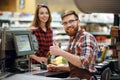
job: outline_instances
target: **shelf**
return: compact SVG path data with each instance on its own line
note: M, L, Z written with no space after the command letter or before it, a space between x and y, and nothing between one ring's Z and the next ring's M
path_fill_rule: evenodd
M63 25L59 22L52 22L51 24L52 28L63 28Z
M65 34L67 33L63 30L59 31L60 30L55 30L54 29L53 34L59 35L61 34Z
M31 25L29 24L18 24L20 25L11 24L10 27L17 27L15 28L24 27L29 27Z
M52 14L52 21L55 22L61 22L61 15L59 13L55 12L53 13Z
M87 26L89 27L87 31L96 31L94 32L89 32L94 35L95 35L95 37L100 35L104 35L107 36L107 39L110 35L110 30L109 32L110 27L113 23L114 18L113 15L114 14L104 14L95 13L91 14L79 14L79 18L81 23L81 25L92 24L98 24L99 26L99 23L101 28L100 29L98 29L94 27L98 27L96 26ZM57 13L52 13L52 21L51 26L53 30L53 39L54 39L59 42L61 42L61 48L65 49L67 47L68 43L67 43L70 37L67 35L62 24L61 23L61 14ZM10 28L19 29L17 28L21 29L23 28L27 29L30 25L33 20L34 17L35 16L30 14L29 17L27 14L26 16L21 14L22 13L15 13L14 16L10 14L8 15L0 16L0 17L1 22L2 20L4 21L8 20L6 21L10 21ZM106 42L101 42L99 43L98 41L98 45L111 45L110 43ZM107 29L105 29L103 27L104 23L105 25L106 23ZM103 28L103 30L101 30L102 27ZM104 32L99 32L102 31Z
M0 16L0 20L7 20L7 21L11 19L8 17Z
M110 13L96 13L86 14L82 13L84 14L80 13L79 16L80 21L83 23L100 23L109 24L113 24L114 20L114 14Z
M108 32L90 32L91 34L96 35L110 35L110 34L109 30Z
M33 17L35 16L31 16L27 17L23 17L15 18L11 18L10 21L22 21L27 22L25 21L29 22L33 21Z
M54 36L53 39L58 40L69 40L70 37L67 35L62 36L64 35L57 35L59 36Z
M108 42L107 42L98 42L98 45L101 46L108 46L112 44Z
M99 22L93 22L87 21L89 22L82 22L80 23L89 24L103 24L104 25L109 24L113 25L112 21L111 23Z

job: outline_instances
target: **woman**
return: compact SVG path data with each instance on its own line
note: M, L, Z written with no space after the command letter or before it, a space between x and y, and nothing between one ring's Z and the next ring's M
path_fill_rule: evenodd
M43 5L38 5L36 9L34 19L30 28L32 32L36 37L38 42L38 47L39 45L38 49L39 48L34 55L30 55L31 60L32 58L32 63L47 63L47 55L49 54L47 54L49 51L49 47L52 45L53 41L53 37L52 39L53 34L50 24L52 20L51 14L49 8L45 5L41 4Z

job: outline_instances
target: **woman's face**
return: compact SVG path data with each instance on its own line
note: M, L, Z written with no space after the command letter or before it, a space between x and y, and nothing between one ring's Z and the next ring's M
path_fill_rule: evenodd
M48 21L49 17L49 13L47 9L48 8L43 7L39 9L39 16L38 14L40 22L42 23L46 23Z

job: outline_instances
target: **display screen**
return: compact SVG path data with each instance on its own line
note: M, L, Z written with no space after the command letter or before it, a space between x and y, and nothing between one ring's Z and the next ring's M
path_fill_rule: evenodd
M18 52L27 51L31 51L30 40L29 39L29 35L15 35L16 41L16 43L18 47Z
M33 45L33 43L30 31L26 31L20 32L21 31L17 32L13 32L14 43L15 49L17 56L22 56L32 54L34 54L34 49L32 43Z

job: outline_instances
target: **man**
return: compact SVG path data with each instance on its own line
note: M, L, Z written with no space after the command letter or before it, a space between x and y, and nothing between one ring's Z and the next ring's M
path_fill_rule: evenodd
M59 66L53 65L51 64L47 66L48 71L62 70L66 70L70 71L70 73L69 77L77 77L81 79L83 79L92 80L93 74L91 73L96 72L96 68L94 67L96 60L96 56L98 52L99 48L98 47L97 42L94 36L87 32L79 26L80 22L79 18L75 11L68 11L64 13L61 18L62 18L62 23L66 32L70 37L69 44L67 50L68 51L65 51L61 49L55 44L52 44L54 45L50 47L50 51L51 55L55 55L59 56L58 55L63 57L68 60L69 64L69 66Z

